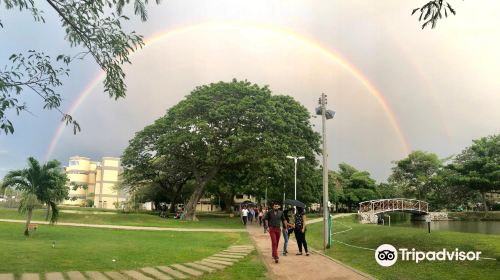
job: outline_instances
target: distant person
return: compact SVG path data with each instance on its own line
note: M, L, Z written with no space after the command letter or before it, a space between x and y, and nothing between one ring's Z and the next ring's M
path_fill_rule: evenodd
M281 224L285 229L287 226L286 221L284 216L283 211L279 210L279 204L275 201L273 204L273 209L266 214L265 219L265 223L268 228L271 239L272 251L272 256L276 264L279 261L278 250L279 241L281 233Z
M165 204L162 204L160 207L160 217L163 218L168 218L167 213L167 208Z
M253 222L254 217L255 213L252 207L250 207L249 213L248 215L250 224L254 223Z
M307 256L309 256L307 244L305 236L306 234L306 217L304 209L305 208L297 207L297 212L295 215L295 228L294 230L296 239L298 246L299 251L300 252L295 255L302 255L302 253L303 247Z
M265 218L268 212L268 208L266 206L263 211L263 223L264 233L267 233L267 226L265 222Z
M259 226L262 226L263 218L263 210L261 207L258 212Z
M248 216L249 212L246 208L245 206L244 206L241 211L242 220L244 225L246 226L248 220Z

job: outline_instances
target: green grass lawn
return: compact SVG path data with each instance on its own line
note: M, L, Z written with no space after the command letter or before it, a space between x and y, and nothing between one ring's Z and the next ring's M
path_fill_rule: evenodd
M244 228L239 217L230 218L226 215L220 215L202 214L196 215L200 220L196 222L176 220L172 218L166 219L161 218L157 215L150 213L128 213L118 212L115 214L94 214L83 211L79 213L60 213L58 222L65 222L89 224L102 224L117 225L140 226L169 227L204 228ZM16 209L0 208L0 219L18 219L22 220L26 219L26 215L19 213ZM34 211L33 220L45 220L45 209L38 209ZM74 211L79 209L70 209ZM93 211L99 211L95 209Z
M445 248L451 251L457 249L464 251L483 251L481 256L496 258L497 260L463 261L438 261L430 262L426 261L418 263L397 260L396 264L390 267L379 266L374 259L374 251L355 248L333 241L332 248L325 251L328 255L355 268L381 279L499 279L500 271L500 239L499 235L493 235L440 231L435 231L430 234L421 229L400 227L386 227L375 225L368 225L358 224L354 216L333 220L333 232L338 232L353 227L350 231L332 236L334 240L338 240L348 244L375 249L382 244L390 244L398 248L406 248L424 251L437 251ZM322 248L322 223L309 225L307 239L312 248Z
M27 238L23 234L23 224L0 223L0 273L14 272L18 275L23 272L44 272L77 270L81 271L90 270L104 271L109 270L134 269L147 266L164 265L200 260L206 257L224 249L233 244L249 244L248 233L205 233L134 231L84 228L41 225L33 235ZM55 242L55 248L52 248L52 242Z

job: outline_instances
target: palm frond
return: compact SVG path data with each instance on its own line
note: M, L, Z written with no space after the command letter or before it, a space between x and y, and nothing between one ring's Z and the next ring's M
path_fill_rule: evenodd
M18 210L20 213L24 213L29 210L31 209L32 210L39 205L40 205L40 203L35 194L27 192L23 192L21 195L20 204Z

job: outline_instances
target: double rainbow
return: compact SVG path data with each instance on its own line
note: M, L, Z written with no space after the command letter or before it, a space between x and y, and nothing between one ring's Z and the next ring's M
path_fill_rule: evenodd
M381 93L361 71L335 51L327 48L312 39L296 33L290 30L280 28L275 26L251 23L237 22L204 22L176 28L162 32L145 39L145 48L159 41L171 39L181 34L195 31L226 28L234 28L264 32L270 32L274 36L279 36L305 48L311 49L319 53L339 65L350 74L366 88L367 92L373 96L382 108L391 125L397 134L403 150L407 155L411 151L410 146L404 134L400 124L394 112L385 98ZM92 92L97 85L104 79L105 74L102 70L83 90L69 107L68 114L74 114L79 107ZM49 145L45 158L50 159L54 150L57 145L66 126L62 121L57 128Z

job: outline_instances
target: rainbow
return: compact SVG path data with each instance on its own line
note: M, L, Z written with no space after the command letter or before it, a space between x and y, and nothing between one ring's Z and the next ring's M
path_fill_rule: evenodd
M274 26L269 25L241 22L207 22L188 25L161 32L145 39L145 48L159 41L172 38L181 34L196 31L210 29L219 29L223 28L251 30L269 32L276 36L284 37L292 42L314 50L325 56L331 61L336 63L358 80L375 99L382 108L391 125L397 134L400 142L405 153L409 154L411 150L400 124L394 112L385 98L381 93L362 72L336 52L323 46L318 42L289 30ZM79 107L91 93L94 89L104 78L105 74L102 70L84 89L78 96L69 108L67 114L74 114ZM50 159L55 148L61 137L66 125L62 122L57 128L47 150L46 156L46 160Z

